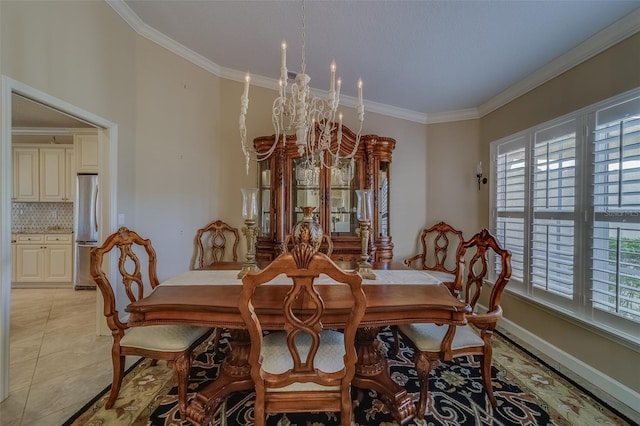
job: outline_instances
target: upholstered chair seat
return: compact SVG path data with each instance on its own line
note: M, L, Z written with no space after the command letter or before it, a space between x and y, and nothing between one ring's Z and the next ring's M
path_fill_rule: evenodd
M439 352L441 348L441 344L449 327L430 323L399 325L399 330L414 343L417 350L424 352ZM454 351L473 347L482 346L484 342L477 332L471 327L467 326L457 326L453 340L450 347Z
M127 329L119 344L123 346L153 351L172 352L182 352L188 349L194 342L198 341L206 329L195 326L181 326L157 325L156 326L134 327Z

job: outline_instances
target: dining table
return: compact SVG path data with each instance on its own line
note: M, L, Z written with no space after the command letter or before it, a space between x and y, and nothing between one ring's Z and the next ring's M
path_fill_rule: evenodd
M237 308L243 281L237 277L239 268L227 265L181 273L162 282L147 296L128 305L125 310L129 313L128 324L133 327L165 324L222 327L230 331L230 348L223 361L217 378L194 395L187 408L187 419L196 426L207 425L212 421L217 409L229 393L254 389L248 359L250 344L249 334ZM468 306L450 293L447 287L426 271L409 269L403 266L396 266L402 269L374 269L376 279L363 279L363 289L368 303L356 336L357 363L353 386L378 392L394 418L402 425L414 417L416 408L411 396L391 378L382 342L376 337L382 327L410 323L426 322L447 325L465 325ZM257 288L253 300L254 308L265 316L263 328L269 330L282 330L283 324L281 301L290 287L290 279L281 275L268 285ZM348 290L345 286L337 285L327 276L321 274L314 282L325 304L324 327L340 329L344 324L350 310ZM305 304L302 300L299 309L305 310Z

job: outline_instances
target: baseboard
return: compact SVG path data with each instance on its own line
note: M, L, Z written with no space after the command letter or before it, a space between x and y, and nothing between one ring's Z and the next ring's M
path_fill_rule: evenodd
M607 404L634 421L640 423L640 413L638 409L638 401L640 401L640 393L637 392L571 355L554 346L525 329L503 317L499 324L498 330L507 332L509 337L515 340L551 366L558 369L558 371L573 380Z

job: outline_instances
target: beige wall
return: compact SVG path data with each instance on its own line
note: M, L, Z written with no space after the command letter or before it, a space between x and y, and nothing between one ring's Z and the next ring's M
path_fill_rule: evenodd
M517 99L480 120L480 137L482 149L488 156L490 142L546 121L640 86L640 32L613 47ZM610 339L588 327L578 325L572 320L561 315L554 315L539 305L525 302L507 293L502 302L506 318L527 330L632 389L640 393L640 374L630 374L640 357L637 349L631 349Z
M443 221L462 231L465 238L469 238L481 229L488 226L486 199L489 192L489 185L484 185L478 190L477 180L475 175L478 162L482 160L484 170L488 171L488 155L485 157L479 148L479 120L468 120L456 122L428 125L428 159L427 163L428 175L427 189L428 197L427 216L429 225Z

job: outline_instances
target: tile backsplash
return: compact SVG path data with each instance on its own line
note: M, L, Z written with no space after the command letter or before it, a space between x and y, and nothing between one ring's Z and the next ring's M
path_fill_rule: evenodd
M12 232L23 232L45 230L48 228L53 228L73 230L73 218L74 214L73 203L29 202L12 202Z

